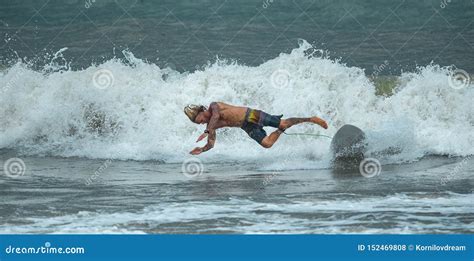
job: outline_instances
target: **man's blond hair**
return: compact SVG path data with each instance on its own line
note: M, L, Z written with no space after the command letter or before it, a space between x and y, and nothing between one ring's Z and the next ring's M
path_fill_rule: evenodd
M199 113L204 111L208 109L205 106L201 105L197 105L189 104L191 105L187 105L184 109L184 112L191 121L194 122L196 118Z

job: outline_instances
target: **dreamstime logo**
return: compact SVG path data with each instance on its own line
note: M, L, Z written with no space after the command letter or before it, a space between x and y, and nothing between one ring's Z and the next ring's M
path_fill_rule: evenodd
M270 80L273 87L281 89L289 87L291 79L290 74L287 70L278 69L272 73Z
M9 158L4 164L3 168L6 175L7 176L11 178L16 178L24 175L24 174L26 170L26 166L23 160L19 158Z
M16 85L16 81L17 83L21 78L21 70L19 73L18 71L13 75L12 79L9 80L4 87L0 89L0 93L5 92L6 92L13 87L12 86Z
M448 6L449 3L451 3L451 0L441 0L440 5L441 8L443 9Z
M458 164L456 166L449 174L441 178L441 182L440 180L441 185L445 185L450 181L457 175L461 172L463 168L464 168L468 161L472 159L472 155L469 156L465 158Z
M465 70L459 69L455 69L449 76L449 83L450 87L457 90L467 87L470 83L471 79L470 78L469 72L468 74Z
M85 4L84 5L86 9L90 8L93 4L94 2L95 4L96 0L85 0Z
M267 8L275 1L273 0L264 0L262 6L265 10Z
M101 89L105 89L111 87L114 83L114 78L113 74L110 70L104 69L100 69L94 73L93 78L93 83L96 88Z
M284 171L287 166L291 166L292 164L291 163L292 161L295 157L295 152L289 152L284 158L283 160L279 162L279 166L277 167L275 171L274 171L269 174L263 176L263 180L262 182L257 184L257 188L263 191L265 188L277 179L280 174ZM267 197L267 193L262 194L266 197Z
M376 77L377 76L386 69L386 68L389 64L388 60L385 60L382 64L378 65L374 65L373 67L374 71L372 73L372 77Z
M373 158L366 158L360 163L359 168L360 174L365 177L369 178L373 177L381 173L382 168L380 163L377 159Z
M196 177L202 174L204 169L203 165L200 159L195 157L187 159L182 163L182 173L187 177L191 178Z
M96 169L96 170L90 177L86 179L85 184L87 186L91 185L109 166L112 162L112 160L111 159L107 159L106 161L102 163L100 167Z
M265 175L263 180L262 183L263 186L266 186L270 184L278 174L277 172L274 172L269 175Z

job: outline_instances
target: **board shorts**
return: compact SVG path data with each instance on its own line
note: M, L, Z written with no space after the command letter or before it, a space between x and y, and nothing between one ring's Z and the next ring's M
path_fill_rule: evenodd
M246 112L245 119L241 127L249 136L260 144L261 144L262 140L267 136L266 132L262 127L268 126L276 128L279 128L280 123L283 115L271 115L262 111L248 108Z

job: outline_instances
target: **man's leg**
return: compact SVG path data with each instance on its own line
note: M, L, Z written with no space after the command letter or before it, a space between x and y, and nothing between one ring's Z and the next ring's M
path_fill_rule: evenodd
M260 144L265 148L270 148L278 139L283 132L281 130L277 130L271 133L271 134L267 136L262 140Z
M325 121L318 117L312 117L310 118L293 118L283 119L281 120L279 125L279 129L275 131L269 135L264 138L263 139L260 144L264 147L266 148L270 148L278 139L283 132L285 130L289 128L294 125L306 122L309 122L317 124L326 129L328 128L327 124Z
M279 128L281 130L285 130L293 126L294 125L306 122L309 122L314 123L319 125L325 129L329 128L328 127L327 123L325 121L318 117L312 117L310 118L294 118L282 119L280 123Z

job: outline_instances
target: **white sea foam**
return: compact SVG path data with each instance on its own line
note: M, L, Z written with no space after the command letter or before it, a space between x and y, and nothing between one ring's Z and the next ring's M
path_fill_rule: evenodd
M34 71L21 62L0 73L0 123L0 148L15 148L25 154L144 160L182 161L195 145L195 140L205 128L191 123L182 112L183 107L190 103L208 104L214 100L258 108L273 114L283 113L285 117L317 115L327 120L331 128L324 130L315 125L299 125L290 131L318 133L332 136L343 124L353 124L366 131L370 142L369 153L396 147L400 150L395 156L386 157L387 161L411 161L428 154L463 156L474 154L474 85L458 90L449 87L449 74L453 69L431 64L414 72L402 74L396 93L388 98L375 95L375 87L360 68L350 67L327 58L305 56L312 46L302 40L300 47L255 67L220 61L192 73L182 73L137 59L129 52L125 63L116 59L78 71L73 71L64 66L42 72ZM268 150L262 148L239 129L219 130L215 149L202 155L203 160L214 161L218 158L273 160L291 155L295 160L306 161L309 166L316 160L329 163L329 139L321 138L283 136L275 146ZM108 70L113 78L105 87L97 88L97 70ZM277 70L288 72L287 87L275 86L272 75Z
M11 226L7 224L0 228L1 233L144 233L150 229L156 228L156 232L166 233L180 231L188 233L215 233L221 231L231 231L235 233L446 233L453 230L473 231L473 224L468 224L452 216L472 212L472 194L462 194L450 193L435 197L431 194L419 193L406 194L402 193L386 197L377 197L337 200L320 200L285 203L264 203L243 199L231 199L220 201L194 201L154 205L135 212L118 212L110 213L100 210L96 212L82 211L74 214L43 218L28 218L23 221L29 225L21 226ZM207 222L214 225L198 230L191 222ZM236 219L240 221L231 225L225 219ZM344 218L340 218L343 213Z

